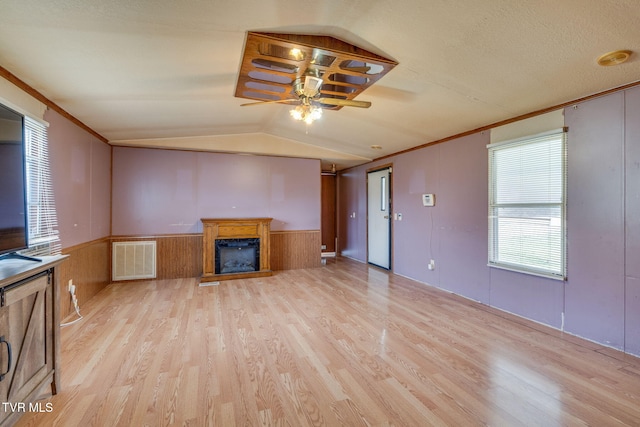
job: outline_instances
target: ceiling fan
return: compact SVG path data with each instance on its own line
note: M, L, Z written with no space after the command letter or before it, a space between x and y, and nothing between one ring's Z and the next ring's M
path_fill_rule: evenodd
M367 101L358 101L354 99L393 68L397 62L330 36L320 35L248 32L238 77L235 96L255 100L242 106L275 103L295 105L291 112L292 118L310 123L319 118L324 109L338 110L345 107L369 108L372 104Z
M363 108L369 108L372 102L323 96L320 90L323 84L322 78L310 75L306 75L303 82L299 77L294 81L292 97L290 98L275 100L268 100L242 104L240 106L248 106L273 103L294 104L298 105L290 111L291 115L294 119L303 121L309 124L321 117L323 106L334 106L341 107L345 106Z

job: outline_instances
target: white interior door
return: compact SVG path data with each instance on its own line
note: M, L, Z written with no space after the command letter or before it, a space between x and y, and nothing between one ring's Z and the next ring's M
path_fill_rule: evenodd
M369 263L388 269L390 268L391 207L390 190L390 180L391 168L386 168L381 170L369 172L367 181L368 191L368 258Z

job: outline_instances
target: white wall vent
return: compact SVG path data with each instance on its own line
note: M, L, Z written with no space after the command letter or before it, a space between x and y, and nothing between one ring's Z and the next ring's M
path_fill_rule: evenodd
M130 242L112 242L112 281L142 279L151 279L156 278L156 241L134 241Z

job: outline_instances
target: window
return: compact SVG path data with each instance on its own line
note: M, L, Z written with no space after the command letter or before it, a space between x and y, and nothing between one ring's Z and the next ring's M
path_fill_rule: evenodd
M32 256L54 255L60 253L60 242L57 227L57 218L49 168L47 129L42 123L25 116L24 121L24 131L26 155L27 193L28 227L28 236L29 248L22 252Z
M566 208L566 131L561 130L549 133L512 141L489 145L489 266L524 272L560 279L564 279L566 274L565 214Z

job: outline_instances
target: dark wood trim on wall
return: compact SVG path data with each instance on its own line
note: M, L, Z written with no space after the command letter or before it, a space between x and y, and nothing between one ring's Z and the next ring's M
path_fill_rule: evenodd
M82 304L94 296L110 283L110 241L106 237L104 238L63 249L62 253L70 257L58 267L58 277L60 301L60 316L63 320L74 312L68 287L69 280L73 280L79 305L82 309Z
M159 278L163 279L191 277L197 277L201 275L202 271L202 234L192 235L180 235L161 238L157 239L157 258L163 262L157 263L157 270ZM175 260L179 262L170 261Z
M109 239L109 278L111 274L111 243L116 242L139 241L156 241L156 280L195 277L200 277L202 273L202 254L203 234L193 234L148 236L114 236ZM271 271L282 270L321 267L321 235L320 230L297 230L295 231L271 231L270 235L271 245Z
M164 235L158 236L115 236L111 238L111 242L149 241L156 241L156 280L195 277L199 277L202 273L202 234L197 234Z
M44 104L49 108L55 111L81 128L105 143L109 143L107 139L95 131L62 108L35 89L20 79L4 67L0 66L0 76L4 78L31 96Z
M272 270L287 270L307 268L315 268L321 266L321 234L320 230L301 230L297 231L271 231L271 266Z

